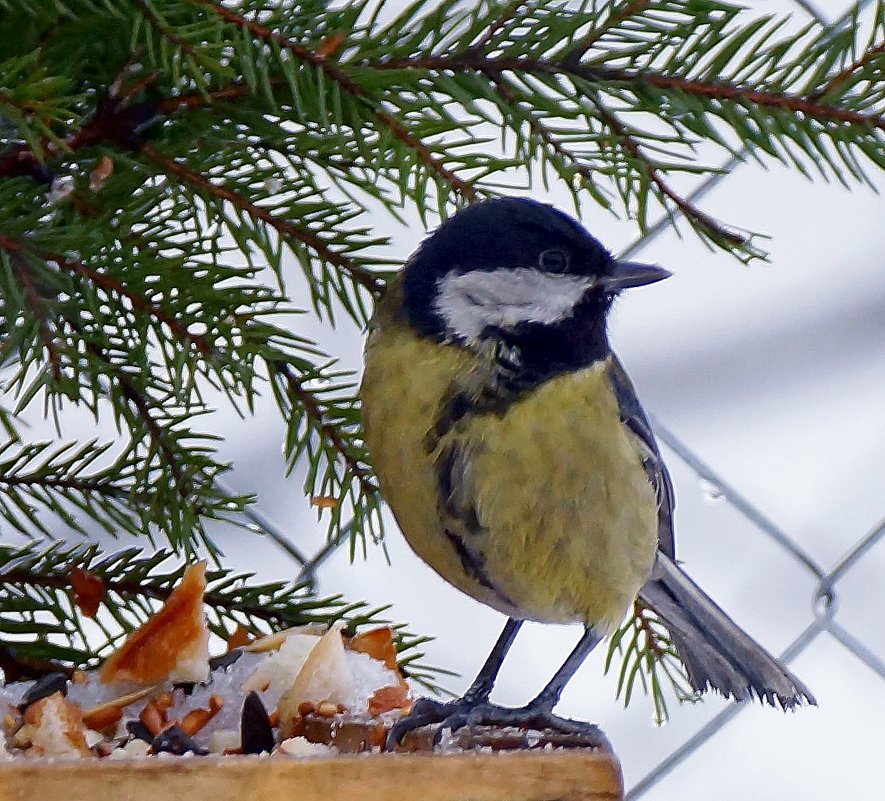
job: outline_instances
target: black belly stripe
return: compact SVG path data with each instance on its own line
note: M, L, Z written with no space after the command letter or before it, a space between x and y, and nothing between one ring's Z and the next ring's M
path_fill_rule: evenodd
M444 534L452 545L466 574L482 586L498 594L498 592L485 571L485 559L469 549L462 537L446 529Z
M473 405L468 397L462 392L458 392L444 404L432 427L428 432L425 442L427 452L432 453L437 447L441 439L472 409Z

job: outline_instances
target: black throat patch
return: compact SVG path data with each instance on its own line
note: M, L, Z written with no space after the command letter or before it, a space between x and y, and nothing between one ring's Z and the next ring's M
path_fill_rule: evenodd
M553 325L534 323L522 323L512 329L489 328L485 331L479 346L473 346L477 353L479 365L471 375L458 377L454 380L426 442L427 450L433 452L440 440L467 414L504 414L511 404L555 376L580 370L608 357L610 349L607 337L605 317L611 298L591 295L576 307L574 315Z

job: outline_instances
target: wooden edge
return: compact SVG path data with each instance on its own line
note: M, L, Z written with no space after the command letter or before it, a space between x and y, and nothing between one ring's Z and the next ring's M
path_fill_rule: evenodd
M302 759L247 757L161 758L96 763L84 761L58 762L31 760L0 765L0 800L5 801L241 801L350 801L556 801L616 801L624 796L620 765L611 754L574 750L557 752L511 752L441 755L419 754L367 754Z

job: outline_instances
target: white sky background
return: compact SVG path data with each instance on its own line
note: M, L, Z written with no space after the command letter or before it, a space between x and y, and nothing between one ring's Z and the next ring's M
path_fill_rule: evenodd
M885 402L885 200L867 189L812 183L776 164L767 172L752 162L739 167L701 202L703 209L728 222L770 235L771 262L746 268L729 256L711 253L689 232L682 240L669 230L635 256L670 268L676 276L660 284L625 293L612 316L612 339L648 410L828 568L885 515ZM794 663L795 670L816 694L821 707L787 714L750 705L650 792L646 798L692 800L872 798L881 778L885 682L825 634ZM810 622L815 581L798 563L725 503L706 500L696 476L665 450L677 490L677 550L689 571L741 624L777 653ZM482 663L505 619L452 589L412 555L390 519L388 531L389 566L379 548L370 550L368 562L349 565L345 547L321 569L319 591L393 606L389 616L437 639L426 647L429 661L461 672L449 687L463 691ZM602 677L603 646L588 661L565 692L560 712L600 723L622 761L628 788L725 706L714 697L697 706L671 707L671 722L655 728L650 705L639 693L627 711L614 699L614 677ZM282 429L269 398L253 420L241 421L224 408L212 426L230 435L222 453L238 466L229 483L260 494L260 508L309 553L321 546L323 533L302 495L298 474L286 480L280 448ZM579 627L525 626L504 668L495 700L519 704L536 694L580 636ZM885 539L839 583L839 621L885 660ZM233 568L257 570L262 579L291 578L298 568L269 541L222 531L219 540ZM633 225L588 204L582 210L582 222L616 253L637 236ZM350 367L361 364L361 334L345 325L332 335L310 323L303 333L317 336ZM377 219L377 233L391 235L404 260L426 233L416 220L404 230L385 217ZM821 0L815 4L829 19L838 16L849 3ZM747 4L777 12L796 10L791 1ZM565 191L534 195L570 210Z

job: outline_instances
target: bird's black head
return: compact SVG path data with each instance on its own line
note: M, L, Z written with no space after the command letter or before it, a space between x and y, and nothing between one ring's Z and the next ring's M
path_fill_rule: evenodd
M470 345L493 336L519 348L522 358L556 363L559 369L576 369L600 357L607 349L604 318L614 296L622 289L659 280L670 274L661 268L618 261L576 221L548 205L526 198L501 198L475 204L455 214L430 235L407 263L403 278L404 311L413 327L427 337Z

